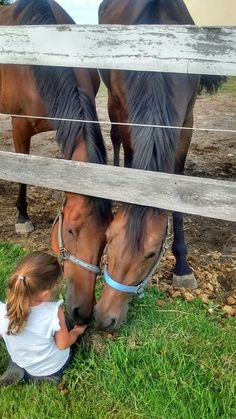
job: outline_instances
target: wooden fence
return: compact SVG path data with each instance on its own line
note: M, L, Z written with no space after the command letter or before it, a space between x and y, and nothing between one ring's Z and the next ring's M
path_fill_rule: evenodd
M177 72L203 74L236 75L236 28L206 28L190 26L69 26L64 25L45 27L32 26L18 27L0 27L0 63L81 67ZM236 221L236 186L233 182L174 175L61 160L4 152L0 152L0 178L5 180L24 183L126 202L150 206L232 221ZM67 173L66 179L60 174Z

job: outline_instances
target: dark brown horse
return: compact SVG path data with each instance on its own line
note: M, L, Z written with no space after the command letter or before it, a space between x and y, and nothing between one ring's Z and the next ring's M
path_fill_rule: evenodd
M0 112L21 115L47 116L45 105L38 91L35 79L29 66L17 65L0 65ZM56 127L48 121L43 119L20 118L14 117L12 119L13 139L16 152L20 153L29 154L30 150L31 137L36 134L54 129ZM47 22L43 14L38 23L36 23L36 18L32 15L30 19L23 13L27 10L28 1L22 2L16 1L12 6L0 6L0 25L19 25L24 18L24 24L47 24ZM27 212L26 185L20 183L18 198L16 204L18 211L18 215L15 226L16 232L24 234L29 233L34 229ZM97 70L77 69L73 69L78 86L82 88L86 84L86 92L93 102L100 84L100 79ZM59 24L74 24L74 22L68 14L54 1L48 0L53 16L50 23ZM39 7L41 2L42 9L45 1L35 0L35 6ZM23 8L22 12L18 14L19 7Z
M105 200L88 198L84 196L67 193L65 203L58 220L53 227L52 243L55 253L60 254L64 264L65 277L69 280L68 293L68 308L74 320L79 323L90 321L95 300L94 294L96 277L99 263L105 242L105 232L111 219L111 204ZM20 114L78 119L97 120L95 105L95 94L98 85L96 73L85 70L76 71L72 69L35 66L1 66L1 111ZM106 153L102 136L99 125L62 121L54 121L52 125L42 120L19 119L13 118L13 125L14 139L17 152L29 152L31 135L53 128L57 130L57 141L65 158L69 159L106 164ZM10 24L42 24L71 23L70 18L57 3L52 0L19 0L11 6L1 9L1 23ZM27 218L25 202L20 217Z
M163 210L122 204L107 232L108 253L108 265L105 274L105 284L101 298L95 308L95 317L98 325L105 329L112 329L117 328L126 316L128 308L128 302L135 293L140 293L144 284L148 281L158 263L164 244L167 227L168 213ZM102 77L108 89L109 101L109 114L112 121L166 126L193 127L193 109L199 85L199 76L191 75L122 71L110 71L101 71ZM125 165L134 168L147 170L182 174L192 134L191 130L185 130L145 127L130 127L113 125L111 131L111 138L114 146L115 164L119 164L119 148L122 141L125 158ZM101 24L194 24L183 0L105 0L101 3L99 14ZM176 262L174 269L174 285L186 287L196 287L196 281L187 261L187 248L184 240L183 223L183 214L173 212L174 239L172 249Z

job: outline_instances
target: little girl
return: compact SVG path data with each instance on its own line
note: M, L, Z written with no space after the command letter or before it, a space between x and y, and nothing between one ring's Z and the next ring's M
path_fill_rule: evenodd
M25 382L40 381L45 381L57 383L60 379L72 356L70 347L85 330L87 326L75 326L72 330L68 331L63 310L61 307L62 301L53 302L49 301L55 286L59 282L61 275L61 269L56 257L42 252L37 251L30 254L23 259L9 279L6 304L0 303L0 335L4 340L11 359L9 367L0 379L0 384L4 385L18 382L23 378Z

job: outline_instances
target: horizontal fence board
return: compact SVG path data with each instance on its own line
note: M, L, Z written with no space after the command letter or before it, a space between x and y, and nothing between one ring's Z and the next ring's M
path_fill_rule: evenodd
M155 207L230 221L236 221L236 184L228 181L174 175L123 168L70 161L34 156L30 156L0 151L0 178L9 181L18 182L60 190L136 204Z
M58 26L0 26L0 63L21 64L110 69L116 69L204 74L212 74L232 76L236 76L236 27L208 27L165 25L142 25L134 26L104 25L90 26L78 25Z

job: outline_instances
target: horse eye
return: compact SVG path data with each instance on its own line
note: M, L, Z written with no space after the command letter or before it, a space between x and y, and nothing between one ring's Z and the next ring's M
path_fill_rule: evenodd
M75 230L71 229L68 229L68 233L72 236L74 237L76 234Z
M145 259L150 259L154 257L155 257L156 253L152 251L150 252L146 255L145 254Z

